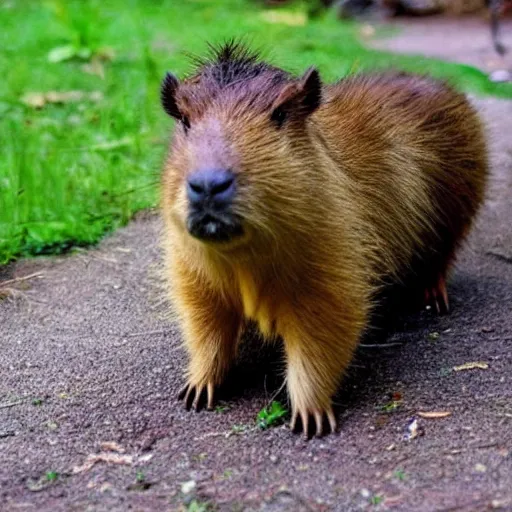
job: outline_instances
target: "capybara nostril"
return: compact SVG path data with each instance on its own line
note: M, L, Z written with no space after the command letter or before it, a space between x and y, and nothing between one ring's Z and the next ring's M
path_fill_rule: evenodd
M232 201L235 194L235 179L234 175L231 171L222 169L207 169L197 171L190 175L187 181L187 195L191 205L198 206L205 203L210 203L217 206L228 206Z

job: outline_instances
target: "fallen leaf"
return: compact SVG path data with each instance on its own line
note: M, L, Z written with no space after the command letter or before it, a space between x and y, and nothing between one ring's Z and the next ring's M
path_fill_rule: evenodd
M53 91L46 93L46 98L48 103L64 103L75 102L79 101L88 100L96 102L103 99L103 94L99 91L88 92L77 90L67 91L63 92Z
M53 48L48 54L48 61L52 63L57 63L65 61L70 59L75 56L77 51L74 45L64 45L66 46L61 46Z
M109 452L105 452L107 453L90 454L86 459L83 465L79 466L75 466L72 471L74 475L75 474L87 471L91 469L96 463L100 462L104 462L108 464L127 465L131 465L133 462L133 455L122 455Z
M72 44L54 47L48 54L47 58L49 62L54 63L58 63L66 61L76 58L84 60L90 59L93 53L91 49L87 47L78 47Z
M119 444L113 441L109 441L111 442L103 442L100 444L100 448L104 451L114 452L123 453L125 452L125 449Z
M451 415L451 411L433 411L429 412L419 412L417 413L420 417L428 419L432 419L443 418L447 417Z
M455 371L461 371L475 369L488 369L489 365L485 362L468 362L458 366L454 366L453 369Z
M21 98L21 102L33 108L38 108L36 109L42 108L46 102L45 93L35 93L27 93Z
M274 24L282 24L290 26L302 26L306 25L307 21L307 14L300 12L293 13L295 12L275 11L266 11L261 14L261 16L266 22Z
M104 66L100 58L93 58L90 63L84 64L81 68L84 72L93 75L100 77L101 79L105 79L105 71Z
M45 93L43 92L31 92L27 93L21 97L21 102L33 108L43 108L47 103L60 104L83 101L90 101L97 102L103 100L103 94L99 91L93 91L91 92L75 90L73 91L49 91Z

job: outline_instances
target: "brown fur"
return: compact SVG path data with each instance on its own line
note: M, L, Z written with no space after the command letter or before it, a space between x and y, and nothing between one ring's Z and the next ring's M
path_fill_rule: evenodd
M308 418L314 417L319 435L324 412L335 427L330 402L369 320L377 290L386 284L402 281L421 290L431 288L446 275L458 246L469 229L483 199L488 170L486 146L480 119L463 95L432 79L400 73L357 75L321 88L314 70L299 79L264 63L237 44L228 44L208 60L200 62L196 73L181 83L170 77L163 99L167 111L183 122L176 129L163 175L162 190L167 272L172 302L177 308L189 357L187 399L195 397L196 406L203 390L208 390L208 403L235 358L239 336L247 319L254 319L267 339L282 339L286 353L288 390L292 406L293 422L299 416L307 433ZM239 187L234 209L244 222L245 236L226 244L207 244L191 237L184 226L187 209L183 179L198 166L228 167L236 172ZM288 115L280 128L271 118L279 108Z

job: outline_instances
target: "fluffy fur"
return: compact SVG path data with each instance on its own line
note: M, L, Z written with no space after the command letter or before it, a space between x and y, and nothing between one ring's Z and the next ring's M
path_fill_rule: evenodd
M221 383L235 357L240 334L248 318L256 321L266 338L281 339L285 346L287 386L292 406L292 426L300 419L306 435L310 418L319 436L326 415L332 430L336 425L330 402L369 320L376 294L383 286L399 282L445 304L444 281L457 248L470 228L482 200L488 172L486 147L480 119L463 95L434 79L399 73L356 75L323 87L314 68L298 79L264 62L239 44L230 42L199 63L195 73L181 82L169 74L162 88L164 108L178 120L162 179L162 200L165 229L166 264L171 298L178 312L190 361L187 373L186 402L198 406L204 392L211 408L214 388ZM191 237L186 230L187 202L185 192L185 177L200 166L232 169L239 183L233 210L243 220L245 235L226 244L205 243Z

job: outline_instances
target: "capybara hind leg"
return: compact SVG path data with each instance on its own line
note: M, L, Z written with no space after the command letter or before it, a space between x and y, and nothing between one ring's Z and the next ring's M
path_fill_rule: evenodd
M455 259L457 250L470 231L471 222L466 222L460 229L458 235L450 234L451 235L443 234L443 237L452 241L441 252L441 256L438 256L433 264L432 277L428 280L424 290L424 300L425 306L430 306L435 309L438 314L447 314L450 310L446 281ZM436 267L439 270L435 271Z
M435 308L438 314L447 314L449 311L449 302L446 284L446 279L444 274L440 274L432 286L427 286L424 291L425 299L425 305Z

